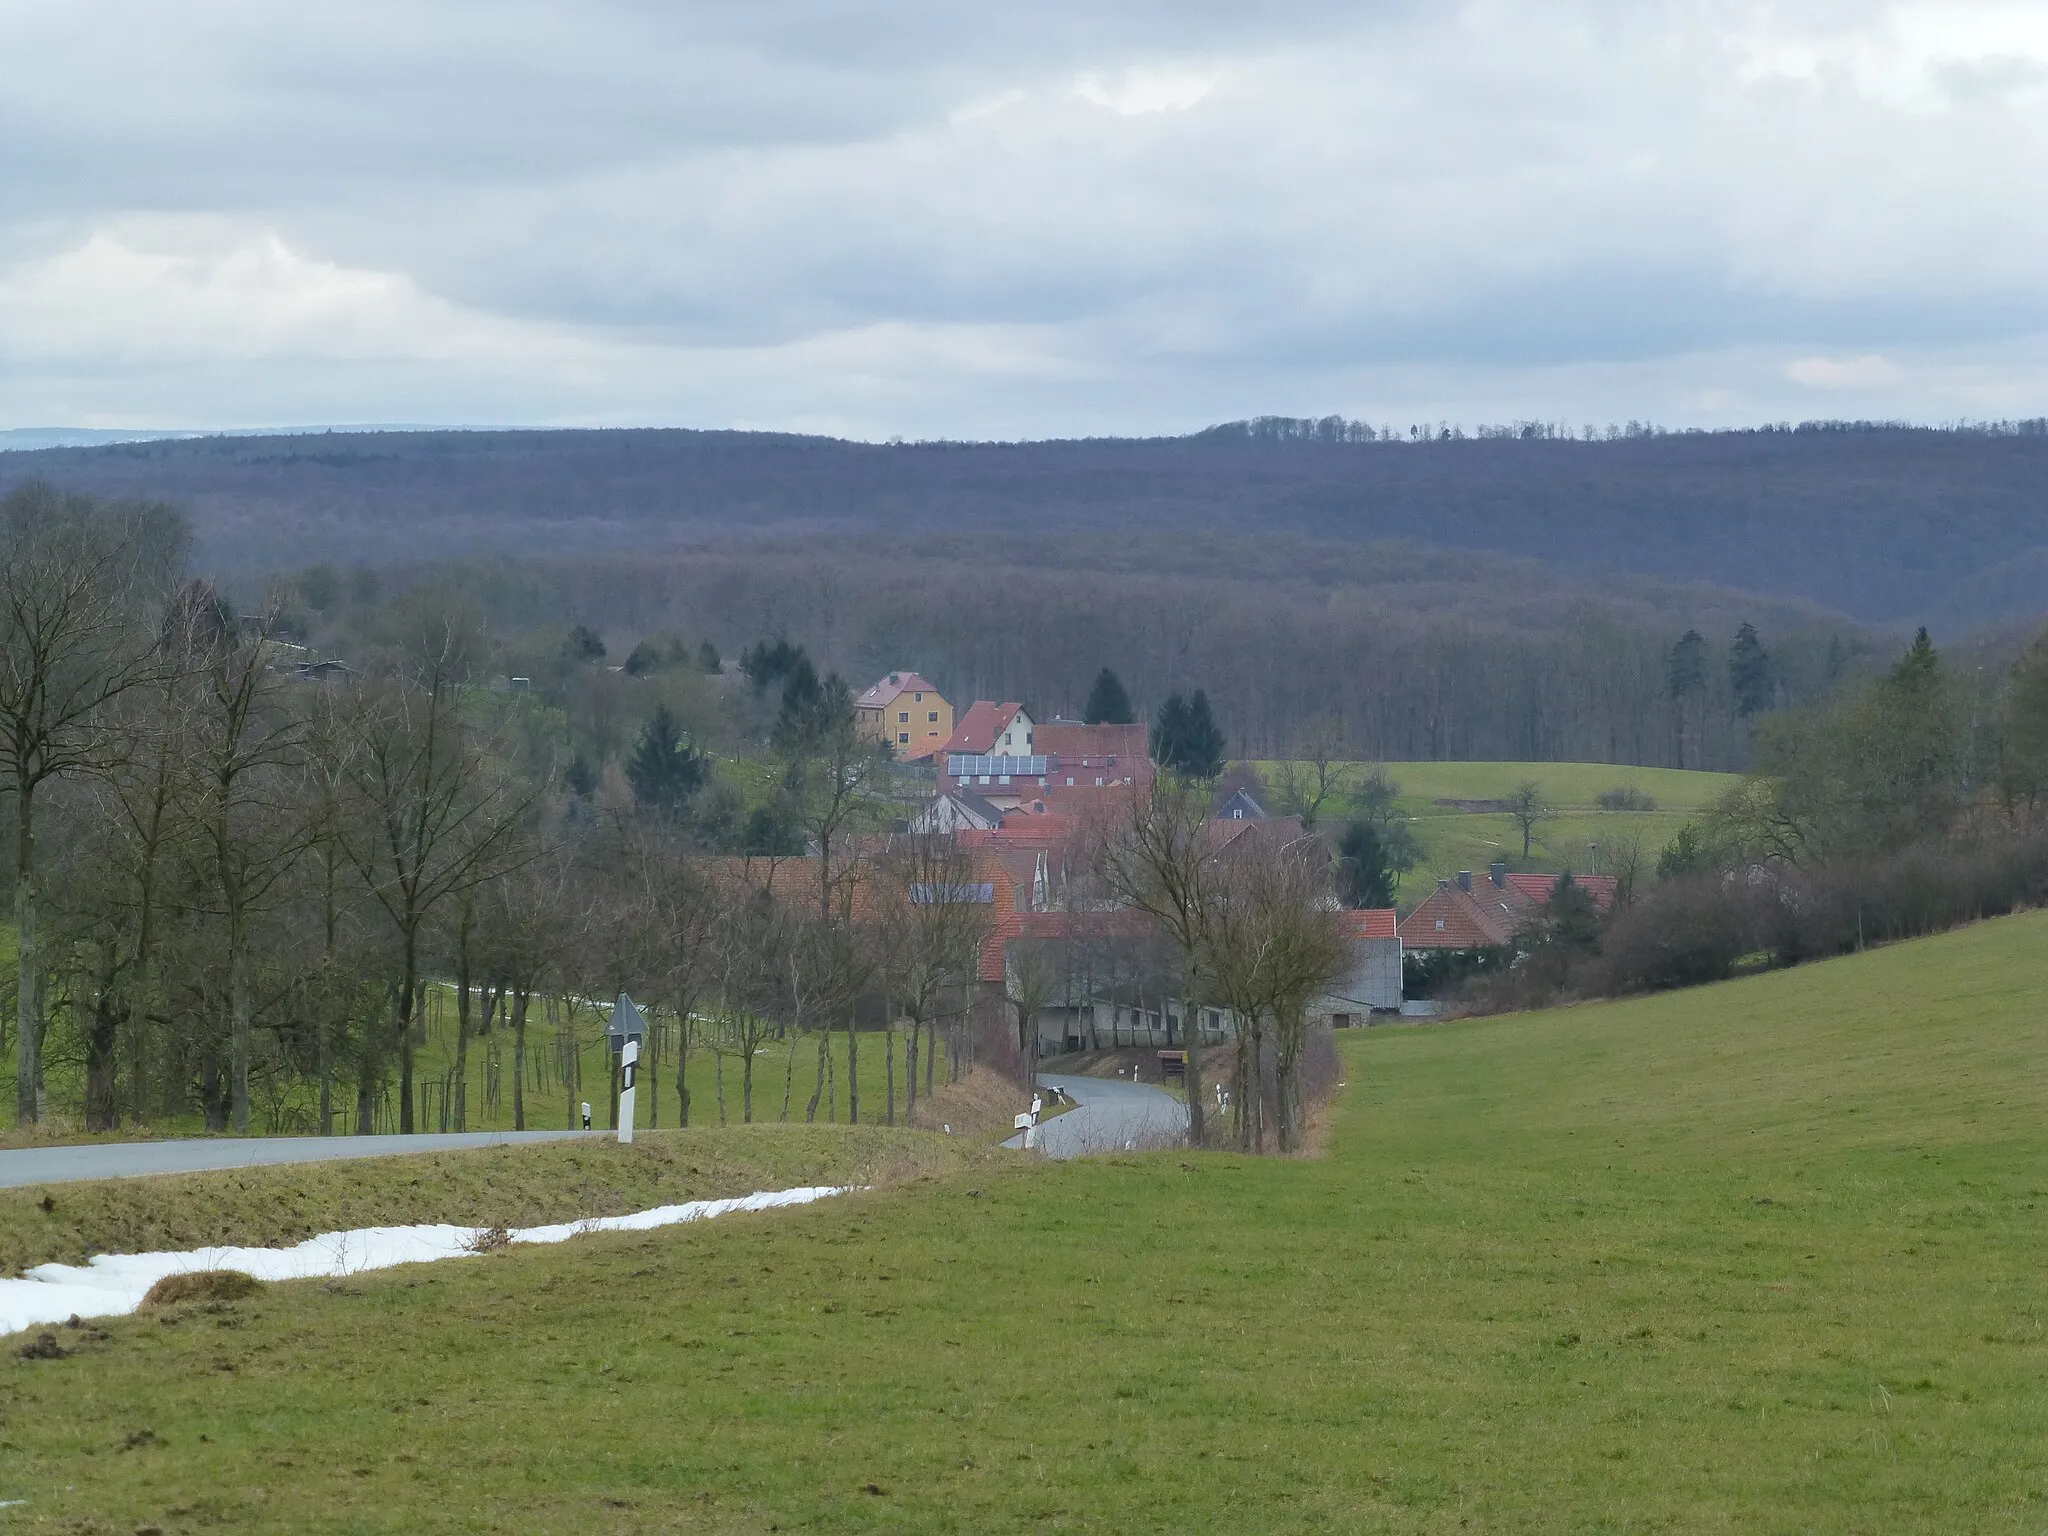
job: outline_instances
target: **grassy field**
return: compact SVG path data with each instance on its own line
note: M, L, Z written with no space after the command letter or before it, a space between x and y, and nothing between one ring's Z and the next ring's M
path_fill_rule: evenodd
M2040 1069L2048 916L2028 915L1838 961L1654 999L1344 1037L1348 1076L1323 1161L1283 1162L1173 1153L975 1169L803 1209L270 1291L239 1306L63 1333L76 1354L0 1364L0 1500L0 1530L475 1531L2036 1531L2048 1525L2047 1078Z
M1733 775L1685 770L1578 763L1402 762L1382 765L1401 791L1396 806L1410 821L1424 849L1424 862L1404 880L1401 897L1404 904L1420 899L1436 881L1464 870L1481 871L1498 858L1518 868L1591 872L1601 863L1596 844L1612 850L1616 838L1635 838L1650 864L1677 832L1736 781ZM1537 829L1529 860L1523 861L1521 833L1510 817L1500 812L1462 810L1438 802L1501 800L1531 780L1540 786L1554 817ZM1605 811L1598 806L1601 793L1623 787L1637 789L1655 802L1651 811ZM1257 764L1270 785L1277 783L1278 763Z

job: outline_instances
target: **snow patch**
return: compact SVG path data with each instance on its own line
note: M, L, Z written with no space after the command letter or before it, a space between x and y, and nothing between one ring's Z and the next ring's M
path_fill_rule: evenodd
M264 1281L341 1277L398 1265L476 1256L480 1228L444 1224L356 1229L317 1235L291 1248L210 1247L186 1251L94 1256L83 1267L53 1263L36 1266L19 1279L0 1279L0 1335L69 1320L134 1313L149 1289L164 1276L193 1271L235 1269ZM511 1230L511 1243L550 1244L590 1232L639 1231L740 1212L804 1204L848 1191L848 1187L816 1186L669 1205L631 1214Z

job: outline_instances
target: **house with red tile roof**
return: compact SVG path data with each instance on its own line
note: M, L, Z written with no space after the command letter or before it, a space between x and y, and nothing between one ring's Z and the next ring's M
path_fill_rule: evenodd
M917 760L935 753L955 730L954 710L933 684L914 671L896 671L885 676L862 693L855 702L855 718L860 730L871 738L891 744L899 760Z
M1555 874L1511 872L1497 862L1484 880L1475 883L1471 871L1461 871L1455 880L1440 879L1436 888L1399 925L1400 938L1406 950L1466 950L1506 946L1534 917L1553 892L1560 877ZM1604 914L1612 911L1618 884L1613 876L1574 876L1574 881L1589 893L1597 910Z

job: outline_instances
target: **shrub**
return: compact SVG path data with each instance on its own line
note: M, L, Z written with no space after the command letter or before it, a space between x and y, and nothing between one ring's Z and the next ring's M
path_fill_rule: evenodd
M1634 786L1619 786L1600 792L1598 802L1602 810L1612 812L1646 812L1655 810L1655 802L1652 796Z

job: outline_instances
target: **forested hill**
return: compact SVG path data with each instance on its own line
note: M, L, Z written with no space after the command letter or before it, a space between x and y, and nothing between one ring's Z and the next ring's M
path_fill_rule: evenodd
M1869 621L1930 620L1950 632L2038 612L2048 583L2048 432L1865 427L1632 435L1601 441L1500 436L1420 441L1345 441L1253 422L1175 439L880 445L781 434L668 430L341 433L149 442L0 454L0 489L33 475L97 493L167 496L193 509L210 564L293 567L317 558L374 562L495 552L533 555L649 547L770 531L1032 533L1048 539L1068 530L1293 534L1352 542L1396 540L1534 558L1571 571L1625 570L1809 599Z

